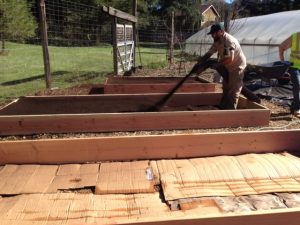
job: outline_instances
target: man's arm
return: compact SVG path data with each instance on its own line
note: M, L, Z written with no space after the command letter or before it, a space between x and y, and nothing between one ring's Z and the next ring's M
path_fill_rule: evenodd
M202 57L200 56L197 61L199 62L197 63L203 63L209 59L213 54L217 52L217 49L214 43L210 48L207 53L205 53Z
M203 63L209 59L212 55L212 53L208 52L202 56L199 57L197 61L199 62L197 63Z
M284 61L284 51L285 51L290 48L291 48L292 42L292 38L291 36L288 38L279 45L279 57L281 61Z
M225 55L224 56L220 62L218 63L223 66L228 65L229 65L233 62L234 58L234 50L232 49L228 49L228 53Z

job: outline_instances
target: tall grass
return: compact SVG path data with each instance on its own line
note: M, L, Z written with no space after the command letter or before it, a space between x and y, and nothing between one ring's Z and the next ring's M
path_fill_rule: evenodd
M93 47L49 47L51 65L52 81L52 87L64 88L81 84L90 83L100 84L104 82L106 75L113 73L112 52L112 47L109 45ZM39 45L20 44L9 42L6 44L8 51L8 55L4 55L0 56L0 105L20 96L31 95L46 88L45 82L42 49ZM144 67L155 68L166 66L165 50L154 48L141 48L142 56L142 62ZM136 59L138 66L140 62L138 53ZM159 54L152 54L154 53L161 53Z

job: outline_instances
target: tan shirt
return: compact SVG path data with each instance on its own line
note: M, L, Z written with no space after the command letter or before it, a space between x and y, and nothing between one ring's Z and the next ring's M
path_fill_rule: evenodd
M210 49L209 49L208 53L213 54L217 52L218 52L218 56L220 61L225 57L233 54L233 62L224 66L229 70L233 70L238 68L242 70L246 68L246 58L237 39L231 35L225 32L223 36L218 41L214 42Z
M291 48L292 44L292 36L290 36L279 45L279 57L281 61L282 61L286 60L284 58L284 51L285 51L290 48Z

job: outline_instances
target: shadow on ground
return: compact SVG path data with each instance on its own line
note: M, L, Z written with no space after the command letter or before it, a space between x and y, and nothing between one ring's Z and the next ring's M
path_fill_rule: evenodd
M63 77L64 76L66 78L63 78L65 82L72 82L85 81L93 79L97 77L103 77L108 73L102 72L96 72L92 71L92 72L81 71L74 73L75 72L65 71L56 71L52 73L51 74L53 78L60 77L60 76ZM25 83L45 78L45 77L44 73L43 75L39 75L22 79L15 80L11 81L4 82L0 84L2 86L13 86L13 85Z

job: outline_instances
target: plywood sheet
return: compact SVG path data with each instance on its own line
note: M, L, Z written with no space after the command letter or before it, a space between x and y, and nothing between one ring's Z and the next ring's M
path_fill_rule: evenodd
M99 176L96 187L96 194L105 194L136 193L150 193L155 191L154 186L157 181L155 172L157 171L156 166L154 162L146 161L136 161L132 162L117 162L101 163L100 171Z
M206 196L232 196L251 195L278 192L293 192L300 191L300 159L287 154L273 154L250 154L238 156L220 156L216 157L200 158L181 160L161 160L157 162L163 189L167 200L172 200L195 197Z

